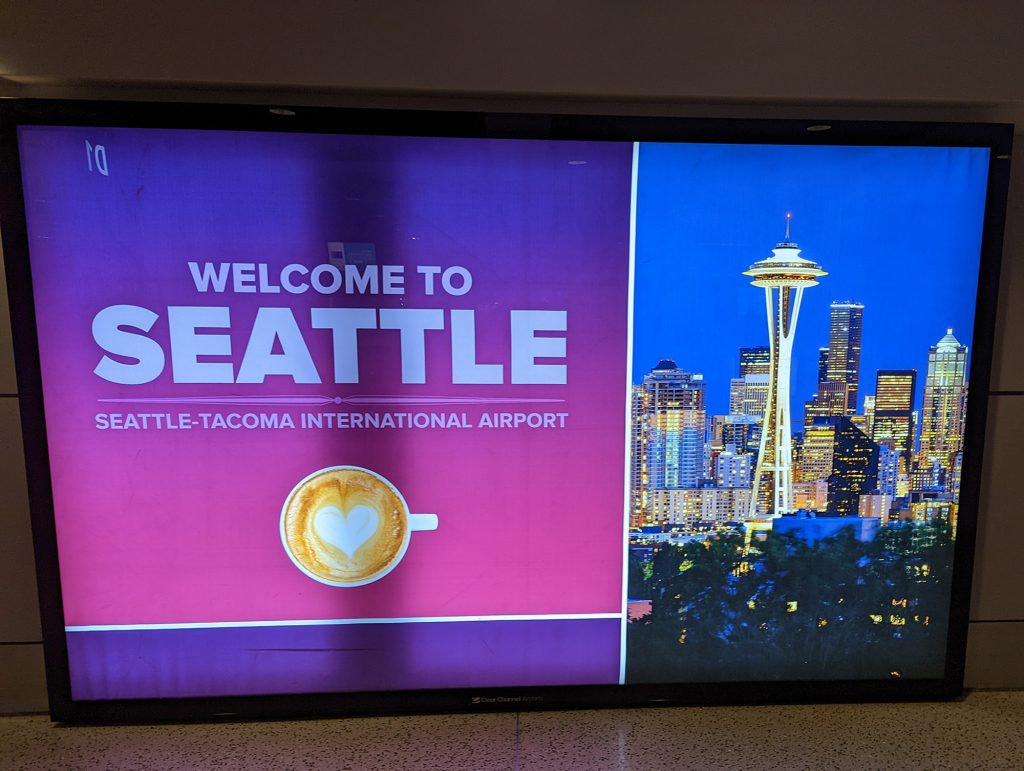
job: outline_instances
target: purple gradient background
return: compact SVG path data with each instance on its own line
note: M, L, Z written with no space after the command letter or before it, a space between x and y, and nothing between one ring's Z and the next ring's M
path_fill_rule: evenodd
M509 621L155 630L68 633L73 698L83 700L126 698L169 697L363 691L402 689L606 684L617 682L619 667L618 647L620 627L619 619Z
M34 127L20 129L20 137L66 623L77 625L621 612L623 544L624 410L631 153L630 144L352 137L185 131ZM570 412L565 430L101 431L94 427L95 413L133 411L96 399L240 394L482 396L565 399L549 407L497 407ZM325 384L300 386L279 375L260 385L175 385L169 367L151 384L119 387L92 374L102 354L91 335L91 320L101 308L120 303L143 305L161 316L150 334L167 349L167 305L230 305L233 360L237 368L258 306L291 306ZM402 491L412 510L438 513L439 530L414 534L408 553L391 575L365 587L342 589L318 584L295 569L281 546L278 527L282 502L297 481L320 467L347 464L365 466L387 477ZM309 308L335 305L476 309L478 362L503 364L509 378L509 310L567 310L567 386L451 385L449 332L427 332L427 384L401 386L398 332L360 332L360 385L334 386L329 332L309 329ZM197 294L186 262L323 263L328 241L375 242L378 263L406 265L406 296ZM416 265L465 265L473 274L474 288L464 297L424 296ZM87 171L85 141L106 146L110 177ZM550 663L578 683L570 658ZM248 411L173 406L166 412ZM485 408L454 408L474 420ZM617 632L604 652L618 658Z

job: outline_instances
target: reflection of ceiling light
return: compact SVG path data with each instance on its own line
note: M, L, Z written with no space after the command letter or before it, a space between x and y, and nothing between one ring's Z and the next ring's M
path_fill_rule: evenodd
M807 127L806 130L809 132L819 132L831 130L832 126L828 124L816 124Z
M585 160L571 160L567 162L570 165L586 165L588 162Z
M294 116L296 115L295 111L289 109L281 108L270 108L269 111L272 114L280 116Z
M1008 160L1011 156L1008 154L1004 154L1002 155L998 155L997 154L996 159L1004 160Z

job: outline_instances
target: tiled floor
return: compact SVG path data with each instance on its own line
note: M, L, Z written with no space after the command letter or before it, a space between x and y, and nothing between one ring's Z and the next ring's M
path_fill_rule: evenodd
M335 769L342 771L417 769L523 769L651 769L787 769L1024 769L1024 692L974 692L961 701L942 703L691 708L483 714L213 724L75 728L55 727L43 716L0 718L0 769L146 769Z

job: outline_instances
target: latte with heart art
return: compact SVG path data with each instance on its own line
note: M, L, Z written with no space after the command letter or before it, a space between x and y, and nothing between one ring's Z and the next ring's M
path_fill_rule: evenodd
M361 585L375 580L389 571L402 556L409 539L409 513L403 498L392 485L377 474L355 467L334 467L319 471L302 481L292 492L285 504L282 519L282 539L293 561L309 575L323 582L338 585Z

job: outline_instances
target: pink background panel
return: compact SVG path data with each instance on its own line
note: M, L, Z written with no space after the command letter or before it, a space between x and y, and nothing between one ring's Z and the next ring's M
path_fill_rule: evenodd
M610 612L621 610L628 253L631 146L614 144L334 137L125 130L30 129L21 134L32 261L66 620L70 625ZM232 356L216 360L239 362L258 306L290 306L325 382L306 386L276 375L260 385L193 385L173 383L169 366L153 383L117 386L92 374L102 353L90 335L91 320L100 309L115 303L141 304L161 316L149 335L167 348L167 305L231 305ZM548 405L437 407L477 418L483 410L569 412L567 429L100 431L94 425L96 412L215 412L196 405L142 407L100 403L99 399L279 395L443 396L562 400ZM296 570L280 545L280 508L293 485L312 471L331 465L362 465L388 478L401 490L413 511L438 514L439 530L415 533L403 562L383 580L358 588L325 587ZM568 385L451 385L449 331L426 333L427 383L401 385L398 332L360 332L360 384L333 385L329 333L309 328L309 308L335 305L475 309L480 363L503 363L509 379L509 310L546 309L567 311ZM187 271L188 260L318 264L325 261L327 241L374 242L379 263L406 265L408 292L401 297L197 294ZM464 297L423 296L416 265L463 265L473 272L474 288ZM106 143L111 177L87 173L81 149L85 138ZM241 406L218 411L285 411Z

